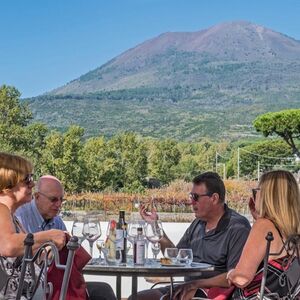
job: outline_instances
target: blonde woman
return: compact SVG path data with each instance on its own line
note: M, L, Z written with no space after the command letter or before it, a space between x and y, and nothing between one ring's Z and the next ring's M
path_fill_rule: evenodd
M265 238L268 232L273 232L274 239L271 244L270 253L276 253L281 250L286 239L293 234L300 234L300 198L298 185L294 177L289 171L278 170L263 174L260 180L258 187L254 191L254 196L250 201L253 214L257 219L254 224L251 230L240 259L235 269L229 271L227 277L230 283L237 287L234 292L233 299L253 299L257 297L261 283L263 260L266 250L266 242ZM283 271L281 265L282 259L288 254L284 251L280 256L269 256L269 266L266 287L266 291L278 293L280 297L286 296L287 290L279 284L279 276Z
M1 230L0 239L0 255L4 264L4 268L10 268L12 263L24 254L24 244L23 244L26 234L22 227L14 215L17 208L26 203L31 201L32 195L32 190L34 186L33 177L32 173L33 169L32 165L28 160L16 155L0 152L0 226ZM65 234L63 231L53 229L48 231L40 232L34 234L34 242L33 250L36 250L43 243L47 241L52 241L60 250L65 244ZM4 297L3 292L4 294L3 288L0 292L0 299L15 299L16 296L15 285L10 283ZM18 277L18 273L16 273L16 278ZM18 268L16 272L20 271Z

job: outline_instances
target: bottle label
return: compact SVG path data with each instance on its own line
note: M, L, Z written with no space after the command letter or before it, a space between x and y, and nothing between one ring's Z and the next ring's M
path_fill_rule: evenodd
M124 250L124 233L123 229L117 229L116 232L116 248L119 249Z
M135 249L136 253L135 258L135 264L140 265L144 265L145 263L145 241L141 240L137 240L136 242Z

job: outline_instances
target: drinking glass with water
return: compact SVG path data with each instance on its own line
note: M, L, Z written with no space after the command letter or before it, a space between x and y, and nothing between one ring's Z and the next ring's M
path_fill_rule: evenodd
M178 264L179 263L186 264L184 265L190 266L193 260L193 254L192 249L179 249L177 257Z

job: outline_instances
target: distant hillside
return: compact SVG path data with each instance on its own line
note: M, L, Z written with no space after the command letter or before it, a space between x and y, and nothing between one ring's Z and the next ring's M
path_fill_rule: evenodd
M183 139L192 139L204 136L232 138L253 133L251 122L256 115L264 112L299 106L300 100L300 42L282 34L252 23L242 21L220 24L200 32L182 33L164 33L125 52L98 68L72 81L64 86L38 97L30 99L30 104L37 120L42 120L55 127L62 129L75 122L86 128L88 135L102 134L111 135L120 130L134 130L144 135L156 137L167 136Z

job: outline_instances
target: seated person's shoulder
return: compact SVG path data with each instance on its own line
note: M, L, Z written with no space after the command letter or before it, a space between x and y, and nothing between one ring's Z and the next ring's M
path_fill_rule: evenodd
M244 227L250 229L251 227L249 220L245 217L233 210L231 210L231 216L230 223L231 227L237 227L239 228Z
M15 213L16 216L21 216L27 213L30 208L30 202L25 204L24 204L17 209Z
M1 203L0 204L0 211L2 212L6 212L4 213L9 212L9 210L7 206Z
M273 222L268 219L264 218L258 218L254 223L252 227L252 230L259 231L265 231L263 232L269 231L276 228L275 227L273 223Z

